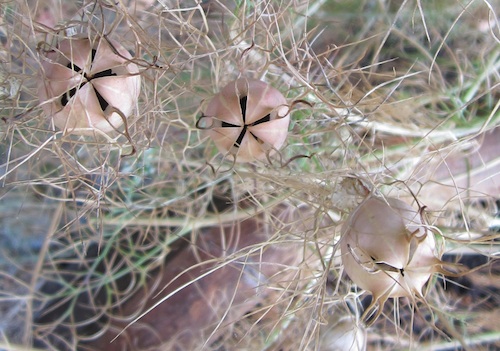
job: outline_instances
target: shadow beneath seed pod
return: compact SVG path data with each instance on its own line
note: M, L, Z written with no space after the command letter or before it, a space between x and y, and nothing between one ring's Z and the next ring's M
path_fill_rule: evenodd
M272 325L278 317L276 310L285 308L287 301L281 302L288 288L293 293L297 284L293 280L294 269L303 258L301 241L281 239L275 243L276 223L306 222L298 211L294 212L284 206L280 206L272 213L261 214L245 220L226 223L198 231L190 238L181 238L174 243L170 252L160 266L148 272L146 283L137 278L140 274L131 273L115 280L112 292L102 287L93 292L90 287L74 300L56 299L41 308L35 319L35 346L60 350L192 350L204 348L216 349L228 339L248 338L249 329L261 328L267 317ZM112 280L112 273L117 274L115 265L121 266L123 258L112 250L106 253L106 259L100 259L101 265L91 264L102 254L96 245L89 249L86 259L91 263L73 265L65 267L66 276L63 282L45 284L42 294L56 295L67 284L83 285L75 280L80 276L88 277L82 271L95 269L95 277L109 276ZM235 324L248 317L253 319L243 333L234 332ZM215 212L228 207L227 199L214 199L213 208ZM139 246L142 240L131 239ZM44 330L44 324L52 327ZM272 218L278 218L275 224Z
M136 322L129 325L130 320L121 321L117 319L111 321L107 332L102 337L85 345L84 350L130 350L153 349L167 343L170 349L187 350L213 343L247 312L259 304L272 291L268 289L269 279L276 279L284 265L291 264L293 259L286 250L270 246L262 248L260 244L268 240L270 235L264 223L258 217L237 223L209 229L200 233L195 241L178 250L162 270L160 281L150 295L136 294L122 307L123 315L133 315L138 304L145 299L149 300L141 313L156 303L160 303ZM116 335L123 331L115 340Z

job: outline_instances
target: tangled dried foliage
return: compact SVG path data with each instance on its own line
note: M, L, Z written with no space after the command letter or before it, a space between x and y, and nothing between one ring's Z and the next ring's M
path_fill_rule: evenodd
M58 0L0 0L0 191L1 221L0 348L9 350L194 349L232 350L495 349L500 347L499 323L481 324L479 315L499 312L498 228L500 91L500 3L496 0L447 1L205 0L76 1ZM464 264L468 273L459 278L436 276L427 284L423 298L404 298L386 303L379 319L368 328L360 318L371 299L343 274L339 245L341 224L365 197L373 193L402 199L427 213L427 225L444 251L443 260ZM115 40L128 49L141 77L141 93L135 110L119 130L78 135L59 130L38 99L38 85L44 81L44 52L57 49L59 42L77 36ZM232 163L195 126L211 97L229 82L241 77L260 79L279 90L287 99L291 113L288 138L280 150L254 162Z

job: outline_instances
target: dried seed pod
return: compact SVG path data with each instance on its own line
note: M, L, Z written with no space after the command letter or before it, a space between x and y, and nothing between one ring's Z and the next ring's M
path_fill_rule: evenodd
M365 313L364 318L378 306L378 311L373 320L379 315L385 302L389 298L422 296L422 290L425 284L433 273L442 271L441 262L436 251L436 243L433 233L428 231L422 219L420 211L414 209L403 201L392 198L382 198L370 196L361 203L351 214L342 228L341 250L342 260L345 270L349 276L359 287L372 293L373 297L372 303Z
M343 311L337 311L345 313L340 313L327 317L327 324L321 326L320 333L320 345L319 350L324 351L365 351L367 342L367 334L365 329L362 325L358 325L355 317Z
M140 91L140 78L137 65L131 62L131 55L122 45L114 41L100 37L95 42L87 38L78 37L62 40L57 47L46 53L45 58L42 63L43 69L43 75L39 87L39 98L46 114L52 118L55 126L67 133L84 134L92 134L97 130L108 133L120 127L126 118L132 114L136 105Z
M241 78L230 83L212 98L204 114L197 123L198 128L206 129L221 153L228 153L234 156L237 162L246 162L265 159L267 155L279 149L283 144L287 136L290 119L289 114L289 107L285 98L278 90L261 81L247 78Z

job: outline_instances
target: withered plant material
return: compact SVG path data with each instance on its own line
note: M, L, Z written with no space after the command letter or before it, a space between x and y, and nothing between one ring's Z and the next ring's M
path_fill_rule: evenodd
M97 340L91 342L83 347L87 350L155 350L160 349L189 350L211 345L220 337L230 331L232 325L260 303L277 299L281 289L272 290L271 286L289 285L290 275L287 267L292 266L301 258L300 245L264 244L273 234L270 226L262 222L262 216L236 223L213 228L200 232L194 241L178 251L165 265L161 272L161 281L152 288L149 296L139 294L132 297L121 309L123 316L135 316L165 298L162 302L135 323L127 327L131 319L110 321L108 330ZM144 310L136 311L137 307L144 299L148 300ZM115 340L113 339L126 328Z

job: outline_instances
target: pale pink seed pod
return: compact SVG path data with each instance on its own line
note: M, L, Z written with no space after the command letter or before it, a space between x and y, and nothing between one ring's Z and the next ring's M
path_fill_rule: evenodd
M209 103L205 112L198 125L201 128L206 129L221 153L234 155L236 162L249 162L255 160L263 160L270 154L277 151L284 143L286 139L290 122L289 107L285 98L278 90L261 81L247 78L242 78L231 82L215 95Z
M39 90L39 99L46 114L52 118L54 125L65 133L84 134L94 134L97 129L108 134L121 126L126 118L133 114L140 91L140 79L138 66L130 61L132 55L118 42L100 37L93 41L87 38L77 37L62 40L57 47L46 53L42 63L43 70Z
M366 199L352 212L342 228L341 249L342 261L346 272L353 282L361 288L372 293L373 297L372 305L376 303L383 304L387 298L408 297L422 296L422 289L432 274L440 270L439 266L441 262L436 251L436 242L433 233L427 230L422 220L421 213L402 201L394 198L382 198L371 196Z

